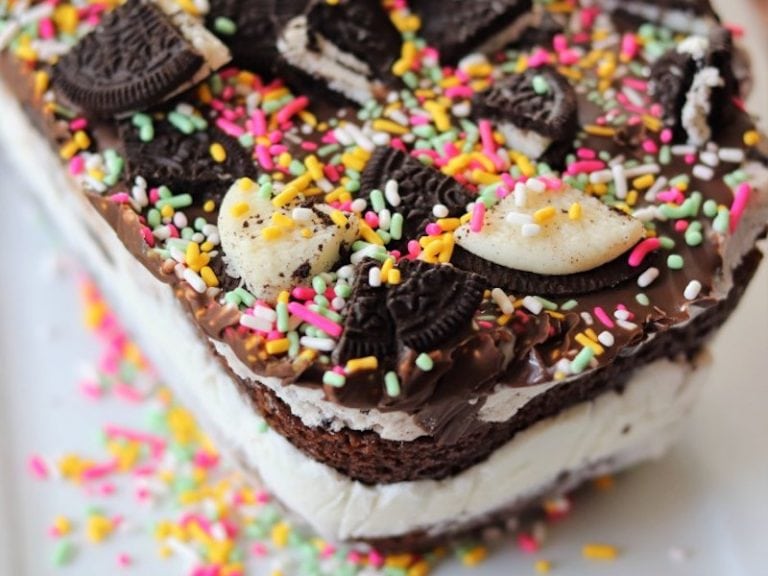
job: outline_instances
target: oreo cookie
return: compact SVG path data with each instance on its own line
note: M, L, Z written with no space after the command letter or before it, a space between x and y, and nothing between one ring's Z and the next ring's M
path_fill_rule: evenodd
M544 66L536 68L531 68L520 74L513 75L498 82L488 90L476 95L473 101L473 113L475 117L491 120L505 137L509 148L520 151L533 159L540 159L558 166L562 165L579 128L578 111L578 99L574 88L565 77L552 67Z
M466 205L474 199L471 192L452 178L430 167L424 165L418 160L399 150L392 148L378 148L368 162L361 176L360 198L370 199L372 190L384 190L388 181L393 180L398 183L401 202L399 206L391 209L402 214L404 221L402 244L418 236L434 218L432 211L435 205L441 204L448 209L447 217L459 217L466 212Z
M442 64L454 64L467 54L478 51L491 52L499 50L518 39L526 29L533 4L531 0L412 0L408 3L412 11L420 16L422 23L420 34L431 45L439 49Z
M698 146L705 144L722 124L732 108L732 97L738 93L738 84L733 69L733 45L731 33L721 27L712 31L708 37L692 36L662 56L653 66L651 72L650 93L662 106L664 124L672 129L675 141L687 141Z
M677 32L702 34L706 35L712 27L718 26L720 19L709 0L599 0L599 4L608 11L621 27L635 28L647 22L652 22L663 26Z
M394 321L398 341L418 352L430 351L465 330L479 307L483 297L485 283L480 276L446 265L435 265L416 260L412 261L403 260L398 265L402 275L402 283L389 288L387 296L387 307Z
M458 268L481 276L487 289L500 288L510 293L556 297L575 296L615 288L637 277L648 267L633 267L629 265L626 256L622 256L593 270L574 274L550 276L510 269L479 257L457 245L452 254L451 263ZM658 254L649 254L647 263L652 266Z
M401 53L402 37L392 23L379 0L340 0L334 4L322 0L313 0L303 15L290 19L279 34L278 48L285 61L297 71L293 78L300 79L307 77L322 81L328 89L351 101L363 104L383 94L382 82L391 84L397 81L391 71L393 65Z
M309 0L210 0L210 9L206 17L206 24L231 50L234 63L239 67L265 74L273 74L278 70L280 57L277 47L278 33L284 23L292 17L303 13L307 6Z
M119 132L126 162L126 174L131 181L141 175L152 186L166 185L174 191L214 195L224 193L237 178L246 177L254 179L258 176L255 164L238 141L211 127L188 134L182 133L167 121L154 119L154 136L151 141L142 141L138 130L129 119L119 123ZM214 161L209 148L215 143L221 144L227 156L223 162Z
M70 103L94 115L110 116L151 107L179 90L205 66L205 59L173 24L170 18L153 4L135 0L130 0L104 17L100 25L63 57L53 69L53 85Z
M375 356L382 360L393 354L395 350L393 321L386 306L388 289L384 286L374 287L369 284L369 271L379 265L376 261L366 260L358 266L352 294L348 303L343 334L334 353L334 360L342 365L349 359Z

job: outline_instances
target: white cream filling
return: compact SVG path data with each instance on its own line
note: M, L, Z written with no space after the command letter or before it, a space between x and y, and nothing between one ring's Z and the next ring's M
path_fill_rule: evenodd
M508 26L493 36L489 38L482 44L475 49L475 52L487 54L492 54L499 51L519 39L526 29L532 27L536 27L540 24L543 13L537 5L534 10L524 13Z
M552 139L530 130L524 130L509 122L499 123L497 127L504 137L507 147L522 153L534 160L539 159L546 151L552 143Z
M646 21L657 23L674 31L706 35L715 23L713 18L706 16L695 16L691 11L679 10L667 10L651 3L617 0L600 0L599 3L607 10L612 12L621 8L631 15Z
M691 86L686 96L686 100L681 113L681 121L688 138L689 143L699 147L707 143L711 138L712 134L709 122L709 116L711 112L711 99L713 89L724 83L716 67L705 67L695 75Z
M361 104L365 104L373 98L373 85L368 79L371 74L369 66L351 54L343 52L328 39L319 34L314 37L320 52L309 50L310 40L307 20L305 16L299 16L290 21L278 42L278 49L290 64L317 78L324 80L330 88Z
M320 533L334 539L389 537L421 529L438 531L482 516L553 487L560 473L572 472L576 480L588 474L594 464L609 462L602 471L661 454L669 445L682 416L688 411L699 386L688 364L661 360L637 372L623 394L607 393L595 400L575 406L520 433L484 462L442 482L427 480L375 486L363 485L306 456L275 432L259 430L262 421L230 376L224 371L168 286L157 281L124 247L110 227L73 186L47 144L28 123L17 103L3 88L0 98L4 128L2 136L8 153L33 184L44 207L84 257L150 355L163 360L159 365L179 394L195 410L206 429L218 433L222 447L239 455L247 468L258 473L281 502L300 515Z

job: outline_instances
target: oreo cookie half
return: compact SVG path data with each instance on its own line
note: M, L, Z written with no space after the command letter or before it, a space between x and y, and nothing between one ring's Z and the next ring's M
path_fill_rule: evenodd
M179 11L168 15L153 3L137 0L130 0L105 17L97 28L85 37L59 61L53 70L53 85L71 103L92 114L108 116L149 108L168 98L201 79L212 70L224 64L229 58L229 52L203 27Z
M719 18L709 0L598 0L598 3L620 21L626 21L630 25L639 25L645 22L652 22L678 32L701 34L706 35L712 27L717 26L719 22Z
M361 186L360 197L369 199L373 190L384 190L388 181L393 180L398 183L401 202L399 206L391 209L403 215L404 224L402 244L423 232L427 224L434 219L432 212L435 205L441 204L448 209L447 217L459 217L466 212L466 205L473 200L472 193L452 178L430 167L424 165L418 160L399 150L392 148L378 148L368 162L361 177Z
M210 0L210 9L206 17L206 24L231 50L234 63L239 67L267 74L273 74L278 69L279 53L277 48L278 32L287 20L304 12L309 0Z
M578 99L574 88L566 78L552 67L543 66L538 68L530 68L522 73L505 78L486 91L476 95L473 102L473 113L475 117L491 120L505 137L508 147L521 152L532 159L541 159L557 166L562 165L579 128L578 113Z
M739 91L732 64L733 47L731 33L718 27L708 37L691 36L661 57L653 66L651 72L650 93L662 106L664 123L672 129L676 141L687 141L697 146L701 146L710 140L713 132L719 128L731 107L732 97Z
M353 291L348 304L343 334L334 353L334 359L339 363L344 363L349 359L375 356L382 360L394 353L395 347L393 322L386 305L387 299L387 286L372 287L369 283L369 271L380 264L374 261L368 260L358 265Z
M397 338L403 344L419 352L430 351L457 334L462 332L472 319L482 300L484 289L484 281L480 276L460 270L448 265L434 265L419 261L411 261L403 260L398 265L403 279L401 283L390 288L387 295L387 307L394 321Z
M428 43L438 49L443 64L454 64L467 54L478 51L492 53L519 39L528 26L533 4L531 0L412 0L408 3L412 11L420 16L422 24L420 33Z
M510 269L479 257L457 245L452 254L451 263L458 268L477 274L483 278L485 289L500 288L510 293L555 297L574 296L614 288L637 277L649 267L633 267L629 265L627 257L622 256L600 267L590 271L572 274L551 276ZM658 258L655 253L648 256L647 264L653 265L653 259Z
M254 163L238 141L213 128L209 128L189 134L184 134L165 120L155 120L154 125L154 138L150 141L142 141L138 130L128 119L119 124L119 132L125 155L127 176L131 181L141 175L152 186L165 185L175 191L196 194L217 194L225 192L236 179L243 177L257 178L257 171ZM214 161L209 148L215 143L221 144L227 156L223 162Z
M378 0L342 0L333 4L320 0L313 0L305 13L288 21L279 36L278 49L287 63L305 75L324 82L329 89L354 102L364 104L378 96L384 90L381 81L389 83L395 82L390 69L401 53L402 38Z

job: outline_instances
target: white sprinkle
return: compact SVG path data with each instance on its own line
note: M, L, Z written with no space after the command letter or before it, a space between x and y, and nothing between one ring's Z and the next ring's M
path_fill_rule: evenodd
M738 148L720 148L718 152L719 159L724 162L735 163L740 163L744 161L745 155L743 150Z
M529 311L533 314L537 315L542 312L543 306L541 302L536 298L532 296L526 296L523 300L522 305Z
M615 340L613 334L607 331L602 331L598 336L598 340L602 345L606 347L610 347L614 345Z
M326 338L305 337L300 338L299 342L304 347L320 351L330 352L335 348L336 344L334 340Z
M180 263L186 263L186 258L185 253L176 247L172 245L169 250L170 256L175 262Z
M207 285L197 273L188 267L184 272L183 277L195 291L201 294L206 292L207 289Z
M484 54L477 52L473 53L470 53L459 61L458 66L459 70L465 71L473 66L487 64L488 62L487 58Z
M351 204L351 209L354 213L358 213L358 214L362 213L366 210L367 206L367 201L362 198L358 198L353 200Z
M317 182L317 185L323 192L328 193L332 192L334 190L334 186L328 179L324 178L323 178Z
M647 222L652 221L658 218L659 214L659 209L655 206L647 206L633 211L632 216L637 219L643 222Z
M642 96L635 90L627 86L622 87L622 91L626 97L627 97L631 104L638 107L644 107L645 103Z
M567 375L571 373L571 361L566 358L561 358L555 365L555 370L562 373Z
M302 207L297 207L292 210L292 219L298 223L307 223L312 221L314 213L310 208Z
M694 166L692 171L692 175L700 180L709 181L714 177L714 170L710 167L703 164L698 164Z
M390 205L394 207L398 207L401 202L401 198L399 192L399 186L397 180L391 179L386 182L384 190L384 194L387 201Z
M390 210L386 209L382 209L378 214L379 222L379 228L385 231L389 230L391 223L391 214Z
M580 315L582 319L585 323L586 325L590 326L594 324L594 321L592 315L588 312L584 311L586 312L581 312Z
M634 323L630 322L626 320L617 320L617 325L626 331L633 331L637 329L638 325Z
M712 167L716 167L720 164L720 159L717 153L710 151L705 151L700 153L699 157L701 161L708 166Z
M589 179L590 183L595 184L604 184L610 182L613 178L613 174L611 170L607 169L593 172L589 175Z
M527 191L537 193L543 193L546 189L546 183L541 180L537 178L532 178L527 180L525 184Z
M265 332L272 331L273 323L263 319L247 314L242 314L240 317L240 325L250 329Z
M176 227L180 229L186 228L188 224L188 220L186 215L182 212L176 212L173 217L173 222Z
M396 109L391 109L386 115L392 120L396 123L405 126L409 126L409 119L407 115L400 110Z
M459 118L464 118L468 117L471 113L471 106L469 102L460 102L452 107L451 111L453 115Z
M382 285L381 276L381 269L378 267L372 267L369 271L369 275L368 280L370 287L378 287Z
M336 139L341 145L346 147L350 146L355 143L354 139L346 129L346 127L339 127L334 130L334 135Z
M199 232L195 232L191 237L190 240L199 244L204 242L205 240L205 235Z
M702 284L697 280L691 280L687 286L684 291L684 297L688 300L694 300L698 297L702 290Z
M191 566L196 565L200 563L200 556L191 545L186 544L175 538L168 538L166 541L167 546L178 556L184 559L185 562Z
M432 210L432 214L437 218L446 218L449 214L449 210L446 205L440 204L435 204Z
M614 317L618 320L627 320L630 318L631 314L628 310L619 309L614 312Z
M264 306L255 306L252 313L254 317L270 322L275 322L277 318L277 314L275 310Z
M532 223L522 225L521 232L524 237L533 237L539 235L541 231L540 225Z
M214 246L218 246L220 243L220 237L218 231L212 233L207 236L207 241L214 245Z
M527 203L527 190L524 184L519 182L515 185L514 190L515 206L519 208L525 208Z
M0 32L0 51L4 51L14 38L19 31L20 27L19 23L15 21L10 21Z
M223 541L227 539L227 533L224 527L221 522L217 522L211 526L211 530L210 534L214 539L219 541Z
M615 187L615 196L620 199L626 199L628 191L625 171L623 165L617 165L612 167L612 171Z
M131 193L134 200L137 204L143 208L149 206L149 201L146 189L146 187L143 187L137 184L132 187Z
M388 146L391 141L391 137L390 134L383 132L378 132L373 134L371 138L375 145L380 147L383 146Z
M346 305L346 301L344 298L338 296L334 298L333 298L331 302L331 306L333 310L338 311L342 309Z
M37 4L39 5L26 9L20 13L17 18L20 25L24 26L38 21L42 19L51 17L53 14L54 6L50 4Z
M533 223L533 218L531 215L518 212L509 212L505 217L505 221L510 224L524 226L522 225Z
M355 274L354 266L350 265L346 265L338 269L337 274L339 278L346 279L348 280L353 278Z
M697 150L695 146L691 145L673 145L670 150L673 155L680 156L695 154Z
M640 288L645 288L651 285L658 277L660 273L659 269L655 267L649 268L640 275L637 280L637 283Z
M375 149L375 145L360 129L357 125L349 123L344 126L348 134L359 147L366 151L371 152Z
M625 178L633 178L649 174L658 174L661 169L660 165L655 163L637 166L632 168L625 169Z
M651 202L655 202L657 194L663 190L667 186L668 182L667 177L663 176L659 176L655 181L653 185L647 190L644 197L646 201Z
M153 236L158 240L164 241L169 239L171 235L170 229L166 226L161 226L153 230Z
M509 315L514 314L515 309L513 303L505 292L499 288L494 288L491 293L491 297L503 313Z

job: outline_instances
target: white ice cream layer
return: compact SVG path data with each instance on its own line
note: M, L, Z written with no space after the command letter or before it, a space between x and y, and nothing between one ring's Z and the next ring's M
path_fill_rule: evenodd
M509 122L505 122L498 125L498 128L504 137L507 147L511 149L522 153L532 159L539 159L546 151L552 143L552 139L530 130L524 130Z
M686 96L686 100L681 113L681 120L690 144L697 146L702 146L710 140L712 135L711 128L709 124L709 117L712 109L711 105L712 91L717 87L722 85L723 81L716 67L705 67L695 75L691 87Z

